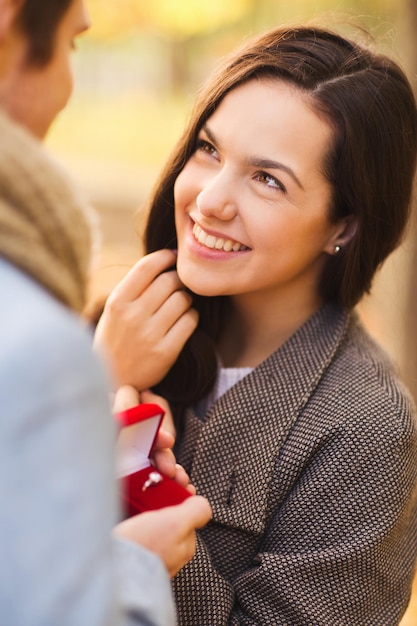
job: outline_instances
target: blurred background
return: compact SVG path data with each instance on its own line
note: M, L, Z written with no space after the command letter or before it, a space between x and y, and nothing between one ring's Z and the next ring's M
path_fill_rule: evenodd
M70 106L62 113L48 137L48 146L62 160L98 211L103 235L101 250L96 262L92 287L92 299L100 300L124 274L141 253L140 238L134 227L133 216L140 208L169 152L181 132L197 88L219 59L248 37L276 24L311 20L334 27L348 34L355 33L356 25L365 26L377 41L379 47L399 61L415 85L417 69L417 0L320 0L196 0L87 0L94 27L77 43L78 51L74 56L75 89ZM417 278L413 269L417 259L414 221L405 242L384 267L374 284L373 294L360 305L360 313L371 331L395 358L409 386L417 398L417 348L415 315Z

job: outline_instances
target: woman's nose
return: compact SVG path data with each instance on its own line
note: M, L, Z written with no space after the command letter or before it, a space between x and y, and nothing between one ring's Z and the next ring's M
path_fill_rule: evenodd
M237 215L237 204L234 195L234 189L235 185L224 175L218 173L215 177L205 184L199 193L196 199L196 205L199 213L207 217L215 217L221 220L226 221L232 220Z

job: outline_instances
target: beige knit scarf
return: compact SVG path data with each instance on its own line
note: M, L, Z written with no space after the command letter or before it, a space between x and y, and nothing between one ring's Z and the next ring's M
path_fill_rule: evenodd
M81 312L85 304L88 276L90 265L91 229L88 212L59 165L49 156L40 143L21 127L12 122L4 113L0 113L0 254L35 279L64 304L77 312Z

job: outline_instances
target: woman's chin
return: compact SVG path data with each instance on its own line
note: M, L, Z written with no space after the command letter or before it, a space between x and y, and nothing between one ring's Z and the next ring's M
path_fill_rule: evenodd
M194 274L192 275L188 272L182 272L178 266L177 268L178 275L182 284L189 290L195 294L201 296L212 297L220 295L218 285L211 283L211 281L208 283L200 278Z
M219 293L218 289L214 288L210 288L206 286L199 284L195 284L195 281L188 281L186 282L182 281L186 288L196 295L200 296L209 297L213 297L223 295Z

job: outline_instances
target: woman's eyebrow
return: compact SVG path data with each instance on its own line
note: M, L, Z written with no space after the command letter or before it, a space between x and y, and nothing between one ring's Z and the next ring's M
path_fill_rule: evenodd
M242 160L245 166L254 167L262 169L274 169L282 171L288 174L304 192L304 188L301 182L295 173L291 168L280 162L265 158L254 156L252 157L246 157ZM220 148L219 142L212 130L207 125L203 125L202 130L213 144Z
M207 125L204 125L201 130L205 133L210 141L217 146L221 147L220 146L219 143L215 135Z

